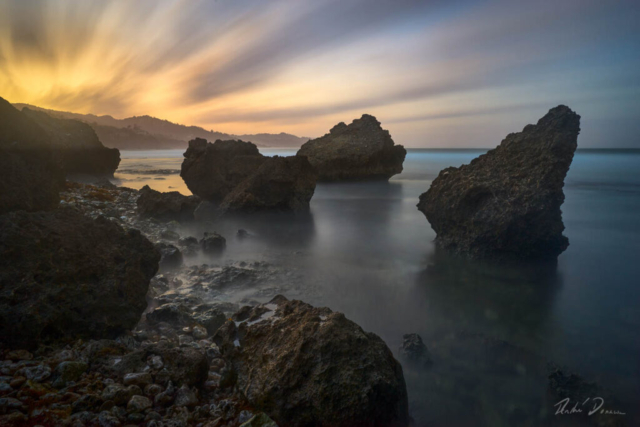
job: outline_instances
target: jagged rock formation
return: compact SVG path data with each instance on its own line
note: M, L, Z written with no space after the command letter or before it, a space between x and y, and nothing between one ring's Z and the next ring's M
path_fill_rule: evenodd
M349 126L342 122L333 127L330 132L322 137L308 141L298 151L297 156L305 156L318 171L320 180L325 181L358 180L387 180L392 176L402 172L406 151L402 145L395 145L388 131L382 128L376 118L370 115L365 114L359 119L355 119Z
M222 213L237 212L252 212L264 210L299 211L308 210L310 201L315 191L317 173L305 157L280 157L276 156L265 161L257 171L234 188L224 199L219 208Z
M562 233L564 229L560 207L564 201L563 184L577 146L577 139L580 129L580 116L567 107L561 105L552 109L534 125L527 125L522 132L509 134L498 147L458 168L450 167L442 170L427 192L421 195L418 207L426 216L437 235L436 243L454 252L481 258L508 259L554 259L569 246L568 240Z
M327 308L316 308L300 301L290 301L279 295L269 303L253 307L244 307L233 316L235 321L228 321L214 334L214 340L222 350L222 355L233 367L238 389L243 390L250 403L267 414L279 425L337 426L369 425L374 426L407 425L409 420L406 388L402 369L384 342L376 334L364 332L358 325Z
M140 195L137 201L137 210L140 216L144 218L154 218L163 221L192 221L194 218L194 212L201 200L195 196L185 196L176 191L168 192L161 192L151 189L148 185L139 190Z
M222 141L218 140L212 144L201 138L197 138L188 142L189 146L184 155L185 159L182 164L181 171L181 176L192 193L206 200L219 202L241 182L255 172L266 159L253 143L233 140Z
M21 211L0 216L0 311L0 335L6 344L31 347L48 342L81 338L93 338L114 337L136 325L147 305L145 297L151 279L156 273L160 256L152 244L136 230L125 231L118 225L102 217L94 220L71 208L60 208L52 212L29 213Z
M23 210L32 211L53 209L59 204L59 193L64 183L65 175L55 152L51 148L47 134L34 122L4 99L0 98L0 213L16 210Z
M65 171L69 174L78 173L96 175L113 175L120 162L120 154L118 149L105 147L98 138L95 132L88 124L75 120L54 118L43 112L24 108L21 112L39 125L47 133L48 141L52 148L60 153Z
M314 193L317 175L314 169L304 157L266 157L260 154L256 146L250 142L218 140L212 144L198 138L189 142L189 148L185 153L181 171L181 175L191 192L208 201L214 202L214 206L203 203L203 207L210 207L218 213L243 212L252 212L264 210L274 210L297 211L308 209L310 199Z

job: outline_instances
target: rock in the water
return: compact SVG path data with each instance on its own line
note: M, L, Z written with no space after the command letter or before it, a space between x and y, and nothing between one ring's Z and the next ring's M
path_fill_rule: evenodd
M522 132L509 134L498 147L458 168L450 167L442 170L427 192L420 196L418 209L424 213L437 235L436 242L449 250L479 258L508 259L554 259L569 246L568 239L562 235L564 228L560 208L564 200L563 184L577 146L577 139L580 129L580 116L567 107L562 105L552 109L534 125L527 125Z
M409 361L415 363L426 366L430 365L432 363L431 356L426 346L419 335L414 333L403 335L403 343L400 348L401 355Z
M388 131L382 128L376 118L365 113L360 119L355 119L349 126L342 122L333 127L328 134L303 144L296 156L306 156L311 164L316 168L319 174L319 180L326 181L357 180L387 180L394 175L402 172L406 151L402 145L395 145Z
M114 337L136 325L147 304L145 298L150 280L156 273L160 256L152 244L136 230L125 231L118 225L102 217L91 219L70 208L61 208L51 212L28 213L21 211L0 216L0 316L0 335L6 343L34 347L41 343L62 339Z
M206 254L212 254L217 255L222 253L226 247L226 239L222 236L214 232L212 233L205 232L203 239L200 240L200 244L203 252Z
M55 118L42 111L35 111L25 107L21 112L40 126L47 134L52 148L60 153L65 171L71 174L76 173L98 175L113 175L120 162L120 154L118 149L105 147L100 141L92 127L85 123L76 120Z
M151 189L148 185L139 190L140 195L137 201L137 209L140 216L144 218L154 218L163 221L192 221L194 218L194 212L200 203L200 199L195 196L186 196L176 191L168 192L161 192Z
M251 404L264 412L280 425L347 426L358 425L407 425L409 420L406 387L401 367L383 341L375 334L365 332L341 313L335 313L327 308L315 308L300 301L289 301L279 295L269 303L240 311L235 318L239 324L229 321L219 329L214 338L226 359L230 361L237 375L237 387L244 392Z
M155 245L161 255L161 259L159 263L159 267L161 272L168 271L177 269L181 267L183 263L183 258L182 254L178 248L173 245L163 243L159 243Z
M59 193L64 184L65 174L61 166L61 162L49 143L47 133L24 114L13 107L9 102L0 97L0 214L16 210L23 210L32 211L53 209L59 204Z
M259 167L257 171L238 185L225 197L220 206L220 211L224 213L235 212L252 212L266 210L293 211L303 211L308 210L310 201L315 190L317 175L315 170L305 157L281 157L275 156L267 160Z
M192 193L206 200L219 202L241 182L255 172L267 158L260 154L257 147L250 142L245 142L238 140L218 140L213 143L208 143L205 139L197 138L188 142L189 146L184 155L185 159L182 164L181 171L181 176Z

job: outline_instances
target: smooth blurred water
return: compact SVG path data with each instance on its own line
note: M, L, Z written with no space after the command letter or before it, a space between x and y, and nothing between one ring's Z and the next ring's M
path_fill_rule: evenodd
M506 267L454 259L435 250L433 230L415 204L442 168L465 164L485 151L475 150L409 150L403 172L388 182L318 184L307 216L270 215L215 223L216 230L228 236L243 227L257 237L243 241L228 239L227 260L262 259L293 266L304 273L298 291L288 295L341 311L368 331L376 332L396 352L404 333L419 332L434 355L434 365L427 370L403 363L410 399L410 410L418 425L538 425L549 409L543 405L547 377L539 361L559 364L609 389L616 398L628 405L640 402L640 151L577 151L566 181L563 217L570 246L554 266ZM137 158L124 151L121 168L179 169L183 152L171 151L163 157L137 152ZM143 176L116 174L118 178L130 179L122 184L137 188L145 184L163 191L174 189L189 194L178 176ZM294 150L262 150L267 155L294 155Z

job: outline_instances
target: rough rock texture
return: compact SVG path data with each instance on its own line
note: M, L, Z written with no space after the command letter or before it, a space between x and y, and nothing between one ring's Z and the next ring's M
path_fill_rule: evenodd
M194 219L194 212L201 200L195 196L185 196L176 191L168 192L160 192L152 189L147 185L139 190L140 196L137 201L137 210L141 217L146 218L154 218L163 221L190 221Z
M55 153L48 142L47 134L35 123L5 100L0 97L0 213L16 210L23 210L32 211L53 209L59 204L59 193L64 183L65 174Z
M250 175L254 173L266 159L259 152L257 147L250 142L231 140L224 141L218 140L213 143L208 143L205 139L197 138L190 141L188 148L184 154L185 160L183 161L180 174L190 191L203 199L213 201L221 201L229 192Z
M64 168L67 173L77 173L97 175L113 175L120 162L120 154L118 149L105 147L100 141L92 127L85 123L75 120L54 118L43 112L31 110L25 107L21 112L40 126L47 133L48 141L52 148L60 153Z
M279 295L268 304L244 308L234 315L235 322L229 321L219 329L214 338L226 359L230 361L237 375L237 387L244 392L250 403L267 414L280 425L331 426L359 426L408 425L407 393L402 369L384 342L375 334L365 332L341 313L335 313L327 308L315 308L300 301L289 301Z
M265 161L256 172L242 182L225 197L219 208L221 212L252 212L264 210L299 211L308 210L310 201L315 191L317 173L305 157L282 157L276 156Z
M552 109L534 125L527 125L522 132L509 134L498 147L458 168L452 167L442 170L427 192L421 195L418 207L426 216L437 235L436 242L447 249L479 258L510 259L554 259L569 246L568 240L562 233L564 229L560 207L564 201L563 184L577 146L577 139L580 129L580 116L567 107L562 105Z
M135 326L147 305L145 297L151 279L157 271L160 256L151 243L136 230L125 231L118 225L102 217L94 220L71 208L61 208L51 212L28 213L21 211L0 216L0 335L5 343L30 347L59 339L70 340L79 337L113 337Z
M195 348L189 347L170 347L160 344L154 344L142 349L138 350L121 357L113 357L119 362L112 364L109 370L123 379L127 374L149 371L148 364L155 356L159 356L155 366L151 366L150 372L157 378L160 372L177 386L188 385L186 386L201 385L207 378L209 364L204 353Z
M318 170L320 180L325 181L356 180L387 180L392 176L402 172L406 151L402 145L395 145L388 131L382 128L376 118L370 115L365 114L359 119L355 119L349 126L342 122L333 127L330 132L322 137L309 141L303 145L298 152L297 156L306 156L311 164Z
M161 272L169 271L174 270L180 268L183 264L183 256L179 249L174 245L162 243L155 244L157 250L161 253L161 258L159 264L159 268Z

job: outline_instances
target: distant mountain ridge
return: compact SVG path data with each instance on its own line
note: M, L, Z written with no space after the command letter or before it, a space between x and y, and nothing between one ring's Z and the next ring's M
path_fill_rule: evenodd
M259 147L269 147L298 148L311 138L301 137L286 133L272 134L267 133L236 135L213 131L209 131L197 126L187 126L149 116L136 116L123 119L117 119L109 115L98 116L93 114L83 114L46 109L28 104L16 103L15 108L21 110L26 107L32 110L44 112L56 118L74 119L88 124L94 129L100 140L105 146L122 150L171 149L186 149L188 141L196 137L204 138L212 142L218 139L239 139L252 142Z

